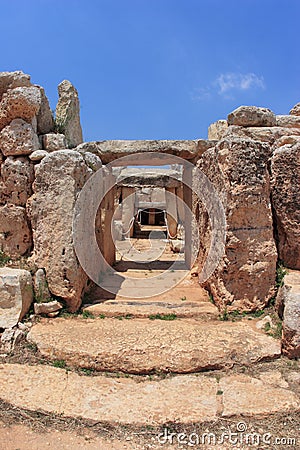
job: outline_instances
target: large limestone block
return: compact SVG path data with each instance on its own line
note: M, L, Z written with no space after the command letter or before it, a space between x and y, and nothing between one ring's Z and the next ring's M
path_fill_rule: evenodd
M228 310L248 311L264 307L273 294L275 279L277 254L273 234L273 229L268 168L268 162L270 155L270 146L264 143L248 140L237 139L233 140L223 140L213 149L208 150L198 162L198 166L208 177L217 191L225 209L227 225L227 236L225 246L225 254L218 267L207 281L206 286L212 294L217 305L223 309L227 304ZM210 225L208 215L201 203L197 215L198 217L200 238L199 265L203 265L211 243ZM197 183L196 178L193 183Z
M27 200L32 194L32 185L34 178L33 164L25 157L19 157L17 158L10 156L1 164L0 193L0 204L3 204L7 202L19 206L25 206Z
M0 249L13 258L19 257L28 253L31 248L32 242L32 238L26 214L25 208L9 204L0 207Z
M70 150L63 150L51 153L42 160L40 164L36 166L36 178L33 186L34 194L28 201L28 211L32 222L34 246L34 252L33 259L37 266L45 269L49 289L52 294L65 300L70 310L75 311L80 306L82 293L86 285L87 277L81 268L74 252L72 236L72 227L74 208L77 196L92 172L87 166L82 156L77 152Z
M39 140L31 125L22 119L14 119L11 123L1 130L0 135L0 149L5 156L14 155L27 155L40 148Z
M10 328L16 325L25 315L28 311L33 300L32 278L29 271L17 269L6 268L0 268L0 328Z
M17 71L13 72L0 72L0 101L4 93L11 89L18 87L27 87L31 86L30 77L29 75L25 74L21 71Z
M268 127L276 125L276 117L274 113L270 109L253 106L241 106L235 110L228 115L228 124L248 127L254 126L255 127Z
M290 358L300 358L300 272L296 271L289 271L288 275L285 275L283 284L280 288L277 297L276 303L280 306L280 310L283 311L282 345L284 354Z
M218 120L210 125L208 129L208 139L211 140L221 140L224 134L227 130L228 126L227 120Z
M65 80L60 83L58 87L59 99L56 108L56 124L59 129L58 131L62 132L66 137L68 146L72 148L75 147L83 142L82 131L80 121L80 107L79 102L78 93L74 86L67 80Z
M3 94L0 104L0 130L10 123L13 119L20 118L24 120L29 123L31 123L33 118L38 114L40 108L41 102L41 93L39 88L34 86L28 87L19 87L12 89L7 92Z
M275 218L279 257L287 267L294 269L300 269L300 192L299 188L300 184L300 142L293 145L284 145L274 151L271 162L271 169L272 175L271 179L272 193L272 205L274 210Z
M40 107L39 111L37 115L37 128L38 134L45 134L50 132L53 131L54 127L54 121L51 109L50 108L49 102L46 96L45 92L43 88L39 86L35 86L40 90L41 98Z

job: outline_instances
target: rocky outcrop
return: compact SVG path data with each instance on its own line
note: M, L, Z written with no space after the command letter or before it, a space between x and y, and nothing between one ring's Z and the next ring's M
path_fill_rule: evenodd
M30 124L21 119L14 119L11 123L1 130L0 135L0 149L5 156L14 155L12 156L21 155L27 155L40 148L40 145L38 137Z
M31 232L26 214L25 208L11 204L0 206L0 248L5 253L13 258L17 258L26 254L30 251L32 244L32 239Z
M17 269L6 268L0 268L0 328L10 328L16 325L25 315L29 311L33 298L32 279L29 271Z
M21 157L17 158L10 156L1 164L0 189L0 204L11 203L17 206L25 206L27 200L32 194L32 185L34 177L33 164L25 157Z
M284 278L283 284L279 289L276 301L277 307L279 310L279 314L283 317L282 340L282 348L283 354L290 358L300 358L300 272L296 271L289 271Z
M289 144L282 146L274 151L271 162L271 168L272 204L276 223L277 241L279 257L287 267L300 270L300 192L299 188L300 184L300 142L293 144Z
M270 200L270 190L269 177L267 165L271 152L269 145L251 140L234 139L234 140L221 140L215 148L209 150L203 154L197 165L208 177L218 192L226 212L227 230L227 237L225 247L225 254L217 269L207 281L206 286L212 294L217 306L231 310L249 311L262 308L266 305L273 294L275 279L277 254L273 234L272 214ZM201 205L196 215L199 221L200 245L199 264L203 263L207 254L210 244L209 220L206 212Z
M68 146L71 148L75 147L83 142L82 131L80 121L80 110L78 94L76 88L67 80L65 80L60 83L58 87L59 99L56 108L56 126L59 132L65 134Z
M234 125L248 127L271 127L276 125L276 117L274 113L270 109L252 106L241 106L229 114L227 120L229 125Z
M0 131L14 119L20 118L29 123L31 123L40 110L41 102L41 93L39 88L34 86L28 87L18 87L10 90L3 94L0 104Z
M33 186L34 194L28 202L28 210L33 229L34 249L33 259L36 265L45 269L49 289L52 294L63 299L71 311L77 310L81 303L82 295L87 281L87 277L80 266L73 249L72 229L73 215L76 197L90 175L91 171L86 165L82 156L77 152L70 150L64 150L51 153L36 166L36 178Z

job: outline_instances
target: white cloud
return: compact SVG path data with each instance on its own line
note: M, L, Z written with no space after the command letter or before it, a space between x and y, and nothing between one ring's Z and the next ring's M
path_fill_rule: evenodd
M240 73L226 73L218 76L214 83L214 84L218 89L218 93L221 95L226 94L235 90L244 91L257 88L264 89L265 87L264 81L263 77L260 77L253 73L248 73L244 74Z
M207 86L203 88L198 88L194 89L191 95L193 101L210 100L213 96L217 94L221 96L226 99L233 99L233 95L238 91L242 92L259 89L264 89L265 85L264 78L255 74L251 72L247 73L231 72L220 74L216 79Z

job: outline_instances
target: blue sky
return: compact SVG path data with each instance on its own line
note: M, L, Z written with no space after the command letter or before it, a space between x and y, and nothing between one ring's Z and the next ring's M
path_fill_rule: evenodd
M300 100L300 81L299 34L300 0L294 0L67 0L20 0L6 1L0 0L1 14L1 71L22 70L31 75L32 81L44 87L54 110L57 99L57 84L64 79L69 79L78 89L81 105L81 119L85 140L124 139L194 139L207 137L207 128L210 123L226 117L229 112L243 104L269 107L277 114L287 114L292 106Z

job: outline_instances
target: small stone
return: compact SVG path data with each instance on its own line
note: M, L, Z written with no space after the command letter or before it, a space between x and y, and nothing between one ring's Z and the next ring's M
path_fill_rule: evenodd
M42 140L43 144L43 148L49 152L52 152L57 150L66 149L67 147L66 139L64 135L62 134L49 133L44 135L43 134Z
M210 125L208 129L208 139L211 140L218 140L222 139L224 135L228 128L228 125L227 120L218 120Z
M268 315L263 318L264 319L259 320L256 324L256 328L260 329L264 329L267 323L268 324L269 324L271 329L272 327L273 329L274 325L272 319L269 315Z
M42 303L43 304L51 301L51 294L48 288L48 285L46 277L44 270L40 267L35 274L34 279L34 286L35 298L38 303Z
M44 158L49 154L47 151L43 150L37 150L35 151L29 155L29 159L34 162L38 162L42 160Z
M170 239L171 250L175 253L183 253L184 251L184 241L182 240L178 240L172 239L171 241Z

